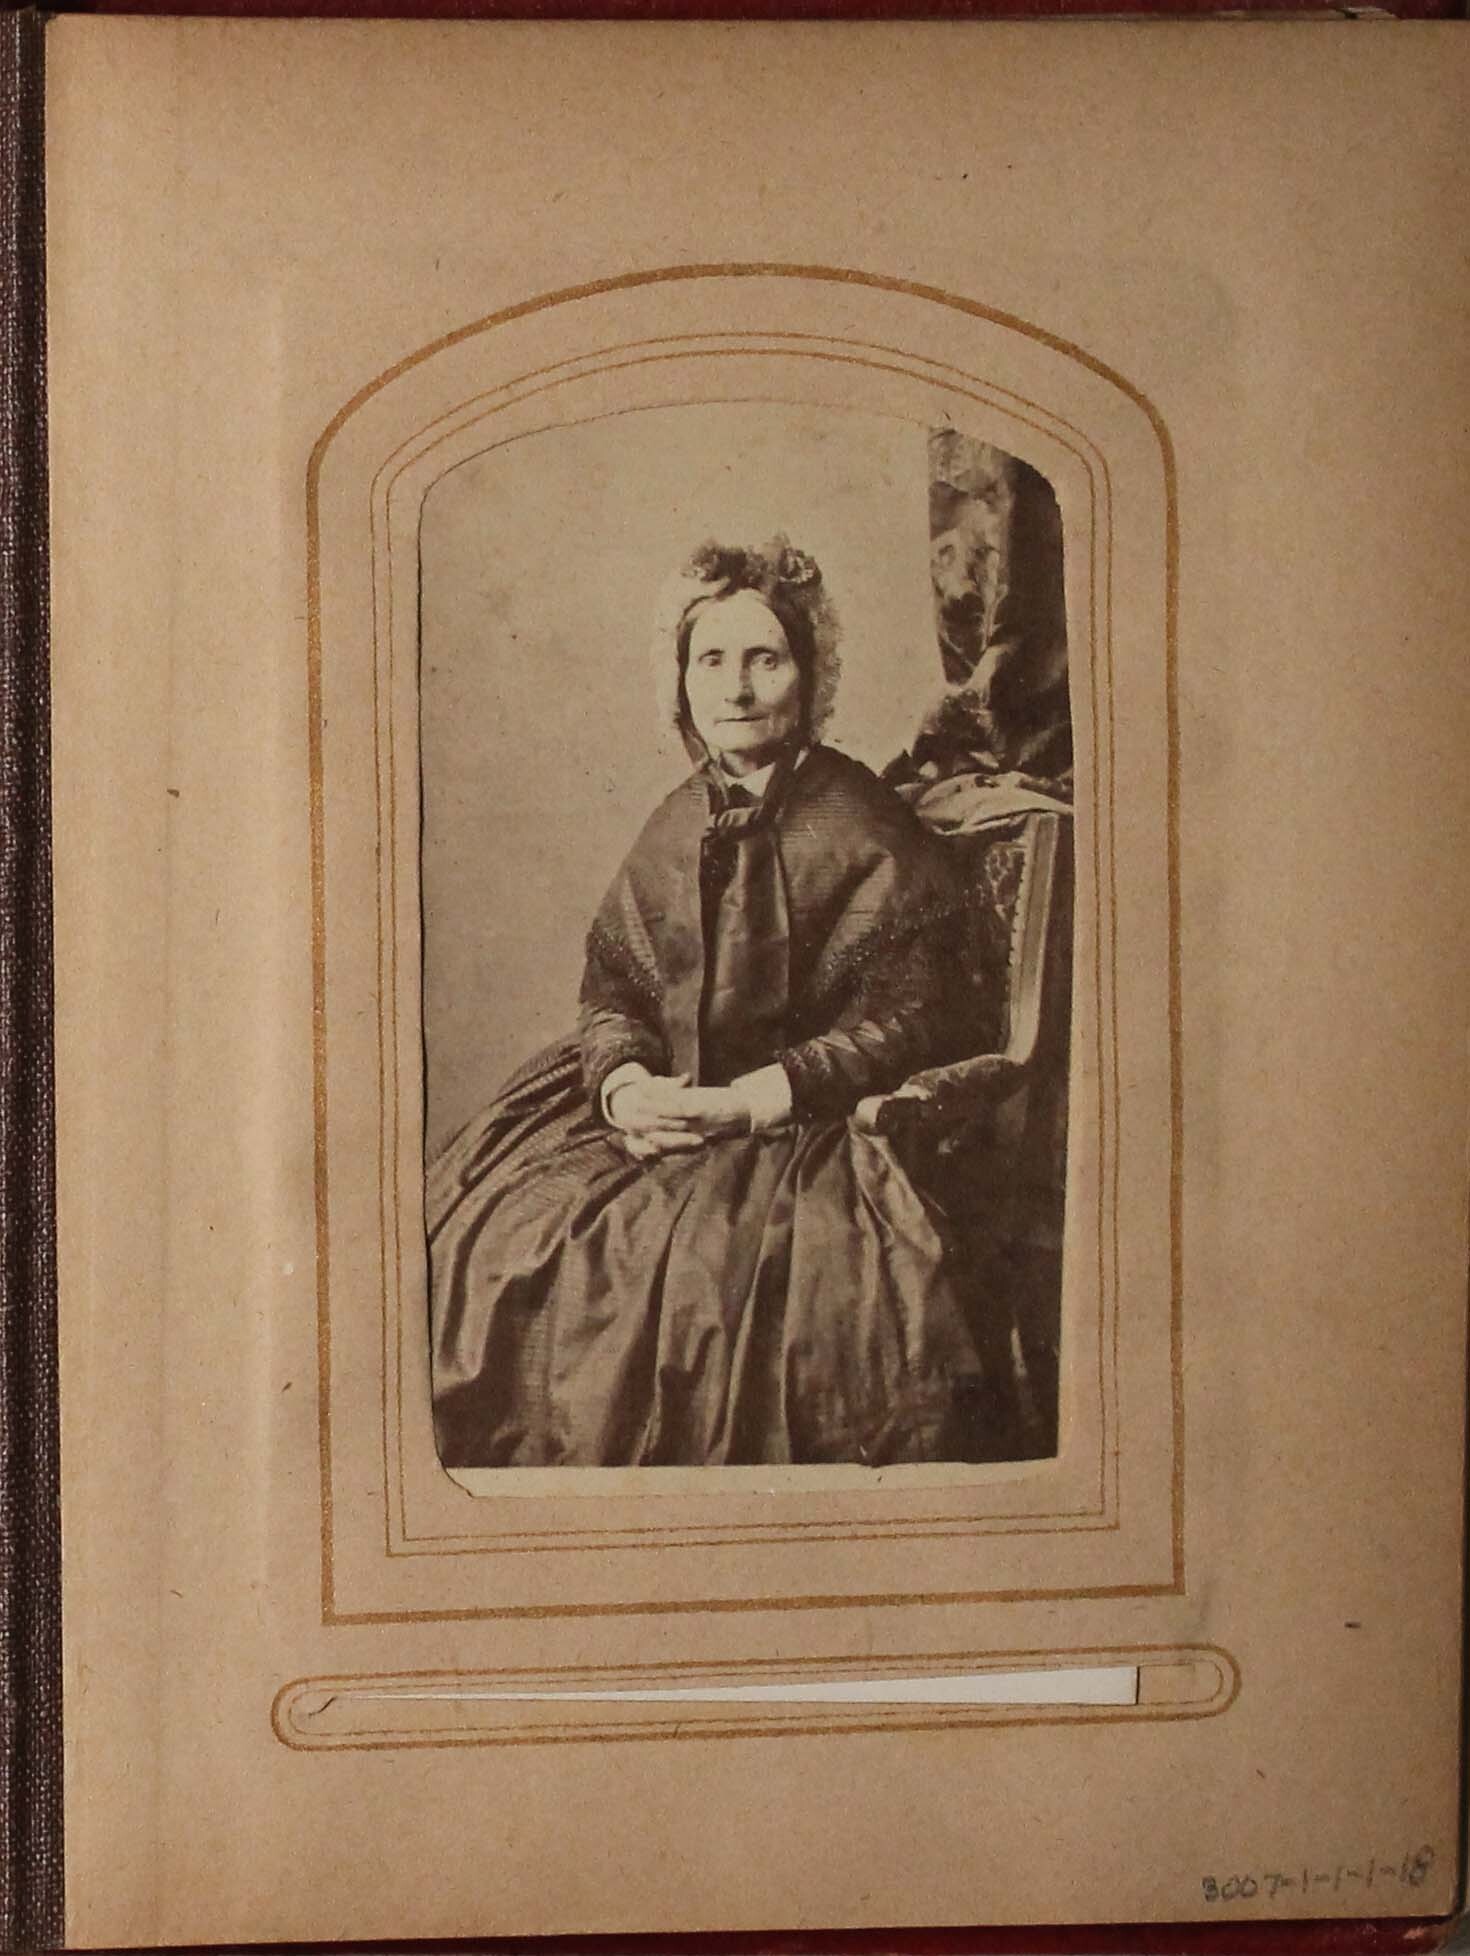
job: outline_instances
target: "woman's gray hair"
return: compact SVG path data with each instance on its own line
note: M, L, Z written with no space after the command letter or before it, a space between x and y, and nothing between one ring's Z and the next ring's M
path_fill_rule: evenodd
M816 562L779 534L761 546L747 547L705 542L663 589L656 614L652 649L661 727L677 731L687 741L691 732L682 682L689 638L695 618L707 605L746 589L760 596L780 622L803 679L803 737L817 739L831 716L840 674L839 623Z

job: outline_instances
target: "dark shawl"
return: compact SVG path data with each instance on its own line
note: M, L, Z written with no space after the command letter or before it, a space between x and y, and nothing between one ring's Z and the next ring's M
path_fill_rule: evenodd
M953 1005L953 926L959 899L943 847L862 763L818 745L795 771L778 778L758 817L732 829L705 772L694 774L656 809L614 880L589 934L580 1027L585 1084L594 1101L612 1068L636 1059L658 1073L687 1073L699 1084L719 1084L774 1061L786 1068L798 1116L845 1114L866 1094L891 1090L913 1071L948 1056L965 1038Z

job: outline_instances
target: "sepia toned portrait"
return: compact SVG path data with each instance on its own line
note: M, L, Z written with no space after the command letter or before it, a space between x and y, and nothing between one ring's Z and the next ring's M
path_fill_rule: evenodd
M889 426L747 401L694 406L548 429L447 471L425 499L421 518L420 649L426 1225L434 1430L441 1464L474 1488L505 1467L893 1466L1040 1459L1056 1453L1071 974L1072 737L1061 515L1052 485L1029 463L952 427Z

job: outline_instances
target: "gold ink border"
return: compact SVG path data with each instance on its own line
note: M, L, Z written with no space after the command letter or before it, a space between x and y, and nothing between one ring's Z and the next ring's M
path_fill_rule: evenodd
M868 1516L839 1527L828 1521L787 1520L725 1524L725 1531L685 1521L597 1530L589 1527L415 1536L408 1533L404 1484L401 1331L401 1233L396 1173L380 1184L380 1213L392 1203L398 1279L397 1339L390 1310L386 1228L380 1265L384 1370L383 1390L385 1545L389 1557L435 1554L548 1553L649 1546L651 1536L678 1536L680 1547L734 1546L747 1539L767 1545L797 1542L932 1539L963 1534L1074 1533L1114 1533L1121 1526L1118 1511L1118 1442L1109 1435L1118 1399L1120 1289L1117 1214L1121 1154L1117 980L1116 877L1113 830L1117 816L1112 721L1112 617L1107 610L1105 636L1109 717L1107 756L1108 886L1112 896L1111 909L1103 904L1104 880L1101 865L1101 820L1093 822L1095 940L1094 945L1094 988L1100 1068L1104 1049L1104 999L1110 1002L1112 1106L1099 1096L1098 1272L1100 1301L1111 1301L1111 1379L1108 1375L1106 1344L1108 1310L1099 1310L1097 1328L1099 1507L1033 1513L1021 1511L929 1516ZM694 361L723 356L806 359L861 366L947 387L949 391L1002 413L1067 448L1083 466L1089 487L1088 525L1090 677L1093 696L1094 778L1100 783L1104 774L1098 726L1098 585L1112 598L1112 480L1105 456L1086 432L1038 402L946 363L877 342L808 333L788 333L772 330L668 335L605 347L528 371L456 404L404 439L379 466L371 485L371 554L375 567L381 557L387 568L383 581L388 619L386 671L389 782L388 849L388 906L392 922L385 944L379 909L378 963L381 971L386 953L389 969L386 1012L379 1012L379 1178L390 1163L396 1171L399 1154L397 1111L401 1095L398 1070L396 841L393 712L395 687L393 639L393 543L392 492L400 477L446 441L456 439L500 411L597 375L665 361ZM392 1536L391 1462L395 1451L390 1435L397 1436L397 1510L399 1541L426 1546L397 1547ZM1112 1196L1112 1288L1110 1300L1105 1274L1105 1212L1110 1184ZM387 1050L394 1054L392 1144L387 1143ZM667 402L605 410L590 420L696 403L687 401L675 404ZM585 418L572 422L555 422L505 438L510 444L563 426L586 425ZM374 632L375 700L378 694L376 676L382 657L377 628L378 607L375 572ZM1098 476L1106 519L1106 551L1099 550ZM450 468L459 467L504 445L497 442L460 457ZM655 345L673 350L629 360L613 358ZM379 889L382 885L382 795L379 781ZM419 521L410 528L421 527L422 504L445 470L426 485L419 496ZM396 1422L391 1419L387 1381L391 1372L395 1380ZM734 339L782 344L711 346L707 342ZM954 377L950 381L933 382L932 374L913 371L916 365ZM857 357L874 352L892 356L883 362ZM1102 984L1106 944L1109 987ZM720 399L762 399L761 395L720 396ZM822 349L836 345L850 350L838 355ZM1028 414L1004 405L1005 400L1017 402ZM435 429L446 429L427 443L423 438ZM380 547L378 519L381 500L383 534ZM497 396L506 396L493 406L479 406ZM825 1534L811 1533L820 1527L833 1531ZM379 729L375 724L375 762ZM1098 792L1098 813L1105 806ZM969 384L955 387L954 379Z
M306 470L307 692L310 844L315 1245L318 1365L318 1462L320 1478L321 1606L324 1624L453 1620L505 1614L539 1616L740 1609L863 1607L884 1603L955 1604L986 1600L1041 1600L1182 1593L1184 1584L1182 1312L1182 1015L1180 943L1177 642L1179 536L1175 455L1168 429L1154 403L1122 375L1075 343L1019 317L930 285L847 268L767 262L671 266L584 283L516 303L439 337L400 359L358 390L334 415L312 447ZM1175 1451L1171 1518L1173 1584L1102 1587L1074 1590L712 1600L706 1602L555 1606L504 1611L335 1612L330 1407L330 1260L327 1146L325 863L323 780L320 475L327 449L346 421L393 380L457 343L550 307L651 285L721 278L793 279L854 286L921 299L1019 333L1097 374L1142 411L1159 443L1165 494L1165 690L1170 1136L1169 1172L1171 1365Z
M284 1747L306 1753L550 1744L827 1736L936 1730L1162 1723L1218 1717L1232 1709L1243 1684L1238 1660L1217 1644L1142 1644L1102 1648L927 1654L909 1657L778 1660L757 1658L630 1666L566 1665L323 1675L292 1679L280 1687L271 1705L271 1730ZM940 1676L1023 1667L1043 1670L1111 1663L1135 1663L1142 1673L1184 1663L1213 1666L1220 1684L1209 1697L1118 1706L916 1706L896 1701L886 1709L877 1704L694 1704L669 1708L663 1717L637 1715L665 1709L657 1706L589 1705L580 1718L546 1719L534 1726L450 1733L378 1730L371 1736L346 1733L310 1738L290 1723L291 1708L302 1696L381 1685L496 1681L509 1690L543 1679L586 1682L589 1689L619 1687L622 1680L639 1679L636 1688L723 1678L759 1670L764 1681L820 1677Z

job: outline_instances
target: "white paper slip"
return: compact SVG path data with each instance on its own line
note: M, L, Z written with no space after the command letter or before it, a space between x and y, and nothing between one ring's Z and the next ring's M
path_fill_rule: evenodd
M952 1674L905 1678L837 1679L816 1682L585 1691L450 1690L341 1693L359 1700L421 1701L426 1700L597 1703L898 1703L973 1705L1133 1705L1138 1699L1138 1666L1119 1665Z

